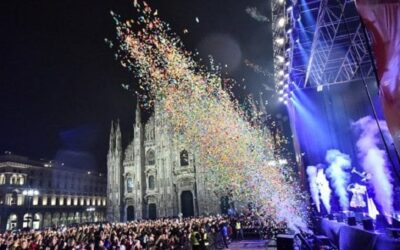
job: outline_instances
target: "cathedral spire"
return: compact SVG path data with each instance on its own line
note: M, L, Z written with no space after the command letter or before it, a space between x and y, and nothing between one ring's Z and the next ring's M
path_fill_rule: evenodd
M114 121L111 121L110 137L109 144L109 152L113 152L115 149L115 134Z
M118 118L116 125L115 134L115 150L118 152L122 152L122 140L121 136L120 123Z
M140 124L141 122L141 113L140 108L139 101L137 98L137 101L135 113L135 122L136 124Z

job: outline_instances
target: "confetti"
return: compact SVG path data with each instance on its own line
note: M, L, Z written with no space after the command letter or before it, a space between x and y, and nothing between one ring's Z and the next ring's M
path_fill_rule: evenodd
M155 15L150 6L144 2L136 7L139 12L137 20L120 21L120 17L112 12L112 16L116 22L117 40L114 44L118 45L116 54L121 63L131 70L139 80L139 89L137 93L145 108L153 108L166 115L167 125L174 134L174 145L182 143L198 156L198 171L202 171L216 195L221 196L229 194L236 204L253 202L262 214L279 222L285 221L292 229L298 226L305 227L307 219L307 209L304 202L307 198L298 185L297 176L293 170L294 163L279 164L280 160L285 157L284 146L287 142L277 129L269 130L260 124L267 123L274 127L273 122L260 111L250 96L244 104L240 104L231 91L236 82L222 77L220 66L214 64L212 57L209 58L211 67L207 69L197 63L198 58L191 52L185 50L180 38L170 30L170 26Z
M247 7L246 9L246 13L248 14L254 19L260 22L268 22L270 21L269 18L261 14L257 8L255 7Z

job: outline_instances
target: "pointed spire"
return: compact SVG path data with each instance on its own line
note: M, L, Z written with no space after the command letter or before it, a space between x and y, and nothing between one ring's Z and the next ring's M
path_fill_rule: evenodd
M135 122L136 124L140 124L141 122L141 113L140 108L139 101L137 98L137 101L135 113Z
M121 135L120 122L118 118L116 125L115 134L115 149L119 152L123 151L122 150L122 137Z
M110 137L109 144L109 152L114 151L115 147L115 134L114 121L111 121Z

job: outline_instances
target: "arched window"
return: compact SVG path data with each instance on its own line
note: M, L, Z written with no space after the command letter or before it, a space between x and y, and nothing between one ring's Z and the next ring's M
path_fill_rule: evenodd
M18 181L19 186L20 185L24 185L24 178L21 174L18 178L19 178Z
M4 174L1 174L0 177L0 185L5 184L6 180L6 178Z
M128 177L127 180L127 191L128 193L132 193L133 191L133 187L134 187L133 183L133 179L130 177Z
M10 202L11 205L17 205L18 201L18 194L15 190L14 192L13 190Z
M11 230L16 228L17 224L17 222L18 218L16 214L10 214L10 216L8 218L6 228L7 230Z
M35 229L39 229L42 223L42 215L39 213L35 213L33 217L32 228Z
M152 190L155 188L155 179L153 175L151 175L150 177L149 175L148 181L149 189Z
M10 179L10 184L16 184L17 182L17 176L14 174L13 174Z
M186 150L182 150L180 153L180 165L183 166L187 166L189 165L188 156L188 152Z
M146 155L146 165L155 165L155 155L153 150L149 150Z
M25 215L24 213L23 220L23 228L31 228L32 226L32 221L33 219L32 214L28 213L26 213Z

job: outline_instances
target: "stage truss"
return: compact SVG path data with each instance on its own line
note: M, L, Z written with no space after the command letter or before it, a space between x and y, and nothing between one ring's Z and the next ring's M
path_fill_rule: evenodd
M290 96L290 91L296 88L322 88L329 85L352 82L353 81L375 79L374 69L369 51L369 42L356 9L354 1L344 0L303 0L296 3L279 0L272 0L272 28L274 40L273 46L274 50L274 62L276 90L280 95L280 100L286 102ZM282 17L285 17L285 25L282 27Z

